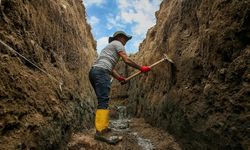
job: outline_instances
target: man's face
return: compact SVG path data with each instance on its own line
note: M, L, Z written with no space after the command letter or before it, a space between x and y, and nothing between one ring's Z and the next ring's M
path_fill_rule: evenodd
M128 41L126 36L121 36L121 41L123 44L124 46L127 42Z

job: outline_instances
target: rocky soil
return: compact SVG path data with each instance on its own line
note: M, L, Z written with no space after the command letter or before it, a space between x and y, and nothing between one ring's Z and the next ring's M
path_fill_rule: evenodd
M216 0L212 1L208 0L200 0L196 1L188 0L166 0L162 2L160 10L156 14L157 20L157 24L148 31L146 38L140 46L140 50L133 58L142 64L149 65L162 58L165 53L169 55L174 61L174 65L166 62L152 69L150 73L142 75L131 80L129 84L121 88L114 86L113 93L118 97L127 97L130 113L138 117L144 117L146 121L155 126L163 128L174 136L180 142L180 146L184 149L191 150L211 149L215 150L228 149L236 150L244 149L250 149L250 60L250 0ZM128 67L120 65L120 70L125 75L132 74L133 70Z
M72 131L93 127L94 105L93 99L94 95L89 85L87 72L96 55L95 48L96 44L90 31L90 26L86 23L85 9L82 7L82 0L0 0L0 39L43 69L57 80L63 83L61 91L58 82L52 79L32 65L0 44L0 150L21 149L59 149L64 145Z

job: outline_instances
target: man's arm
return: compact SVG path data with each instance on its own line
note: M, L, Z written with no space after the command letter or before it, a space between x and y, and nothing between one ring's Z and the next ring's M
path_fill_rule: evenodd
M118 73L114 68L111 73L112 76L120 82L122 83L120 84L125 84L126 83L125 78Z
M121 76L114 68L111 73L112 76L117 79L117 78L121 77Z
M130 59L125 52L121 51L117 53L122 57L122 58L125 63L130 66L139 70L140 70L142 66L139 65Z

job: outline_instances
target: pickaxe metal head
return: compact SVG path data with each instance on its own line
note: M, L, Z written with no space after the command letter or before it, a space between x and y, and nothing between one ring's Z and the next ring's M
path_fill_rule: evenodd
M167 60L172 63L174 63L172 59L170 59L165 53L164 56L165 60Z

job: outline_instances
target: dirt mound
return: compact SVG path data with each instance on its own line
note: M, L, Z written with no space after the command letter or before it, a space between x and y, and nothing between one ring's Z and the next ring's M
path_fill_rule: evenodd
M156 126L164 128L176 137L182 144L183 149L250 149L250 133L249 128L250 100L250 38L250 1L241 1L201 0L197 1L187 0L178 1L174 0L162 1L160 11L156 12L157 20L157 24L147 32L147 37L140 46L140 52L133 57L142 64L150 64L162 58L163 54L166 53L174 60L175 64L166 63L162 64L155 68L149 73L132 80L127 86L120 89L118 85L114 87L113 94L120 96L128 96L130 112L136 116L144 117L147 121ZM132 70L126 69L125 74L131 74Z
M0 140L0 149L57 149L63 144L72 130L82 129L92 126L94 104L92 99L93 95L88 81L87 72L96 54L95 50L96 44L90 32L90 27L86 22L84 9L80 0L55 0L51 1L45 0L16 1L4 0L0 0L0 39L37 65L58 80L63 82L62 91L60 90L59 83L50 78L31 64L9 50L0 43Z

